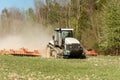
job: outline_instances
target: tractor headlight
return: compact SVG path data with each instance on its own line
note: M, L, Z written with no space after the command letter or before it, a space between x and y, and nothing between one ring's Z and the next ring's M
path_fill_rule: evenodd
M80 44L78 47L79 48L81 48Z
M72 49L72 45L70 45L69 48Z
M64 55L70 55L70 51L68 50L67 49L64 53Z

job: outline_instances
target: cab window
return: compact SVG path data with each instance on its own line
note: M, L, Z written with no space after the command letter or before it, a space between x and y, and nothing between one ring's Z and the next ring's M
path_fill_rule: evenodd
M69 37L73 37L73 35L72 31L62 31L62 37L64 38Z

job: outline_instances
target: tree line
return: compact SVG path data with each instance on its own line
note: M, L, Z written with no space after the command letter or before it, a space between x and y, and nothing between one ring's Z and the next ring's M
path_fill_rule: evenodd
M20 27L19 28L19 30L15 32L19 32L23 27L22 26L25 22L29 21L32 23L37 23L45 25L47 27L51 27L51 25L53 29L57 27L59 27L64 28L62 27L69 28L74 28L74 35L81 43L85 48L93 48L100 52L100 54L113 55L120 55L120 12L119 7L120 9L120 4L119 0L76 0L45 0L45 2L42 1L44 0L34 0L34 4L35 8L30 8L27 10L23 10L23 11L17 8L15 8L3 9L1 15L0 14L1 20L0 18L1 25L0 30L4 35L4 29L7 29L8 33L10 32L11 26L13 30L14 29L18 28L18 27L13 27L12 23L14 23Z

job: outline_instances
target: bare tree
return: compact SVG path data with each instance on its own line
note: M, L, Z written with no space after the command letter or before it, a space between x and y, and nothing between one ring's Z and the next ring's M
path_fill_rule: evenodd
M44 14L45 8L44 10L45 5L42 0L35 0L35 6L37 18L38 22L43 23L44 21L44 16L45 18Z

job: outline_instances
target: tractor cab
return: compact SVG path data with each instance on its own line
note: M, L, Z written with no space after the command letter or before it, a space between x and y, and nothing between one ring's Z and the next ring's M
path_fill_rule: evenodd
M65 42L65 38L72 37L73 37L73 29L69 29L65 28L64 29L60 28L56 28L55 31L55 35L53 39L54 41L55 46L63 47Z

